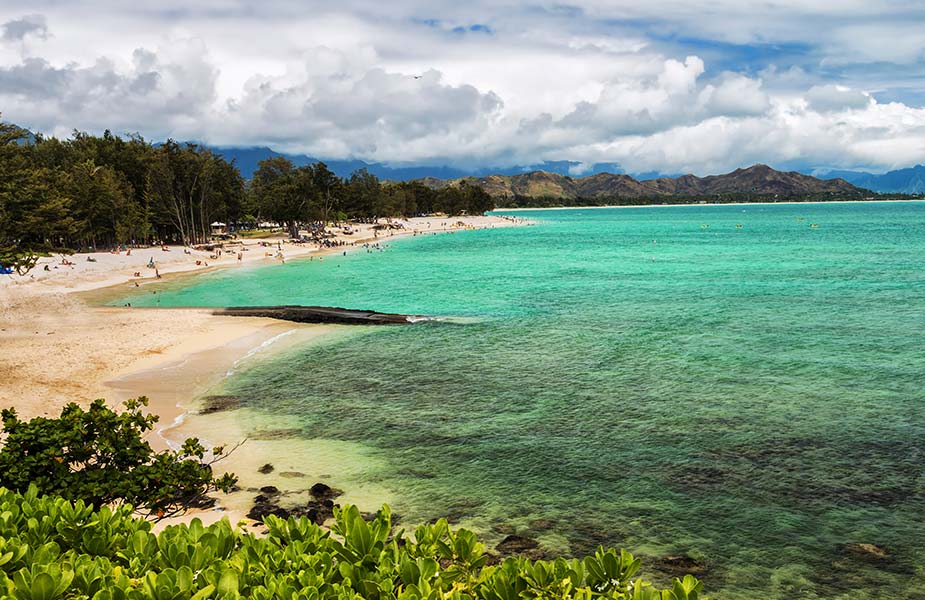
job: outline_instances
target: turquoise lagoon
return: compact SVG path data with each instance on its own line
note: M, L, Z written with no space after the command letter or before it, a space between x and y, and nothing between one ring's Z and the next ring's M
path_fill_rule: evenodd
M409 523L449 515L497 540L512 531L539 538L551 552L580 555L601 544L627 547L645 557L645 572L660 580L657 557L685 554L706 564L704 579L713 598L925 598L925 242L925 202L571 209L516 213L536 221L534 226L388 240L385 252L350 251L346 256L211 273L130 297L134 305L189 306L316 304L443 317L406 327L360 328L244 369L224 384L254 412L290 419L305 438L351 442L383 456L382 465L365 476L394 492L393 509ZM890 552L884 560L844 551L851 543L874 543Z

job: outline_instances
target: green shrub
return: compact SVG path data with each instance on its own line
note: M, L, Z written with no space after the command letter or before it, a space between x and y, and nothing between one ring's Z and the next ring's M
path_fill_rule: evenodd
M86 599L101 600L187 600L240 598L298 600L440 600L449 599L510 600L552 599L698 600L701 584L691 576L675 581L671 589L659 591L635 576L640 563L627 552L601 549L583 560L532 561L514 556L490 567L483 546L469 530L451 531L445 520L419 527L412 538L391 534L391 514L386 506L368 523L354 506L336 511L336 523L330 532L306 520L267 518L268 535L260 539L223 521L205 528L197 518L188 525L171 526L155 537L149 521L133 517L130 507L92 509L82 502L43 496L32 486L24 495L0 488L0 597L28 600Z
M73 403L66 406L58 419L38 417L26 422L20 421L12 408L0 412L5 439L0 454L0 486L23 492L31 485L35 485L40 493L54 495L96 506L120 502L132 504L148 516L163 517L178 513L202 501L207 494L217 490L228 492L237 480L228 473L216 479L210 465L224 455L223 448L214 448L211 462L204 462L205 448L195 439L188 439L179 451L154 452L143 436L152 429L159 417L143 414L142 408L147 405L147 398L126 401L124 412L117 413L106 407L103 400L95 400L86 411Z

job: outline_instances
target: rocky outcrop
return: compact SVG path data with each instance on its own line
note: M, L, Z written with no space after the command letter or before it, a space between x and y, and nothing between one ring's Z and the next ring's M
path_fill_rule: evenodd
M283 500L285 494L274 486L265 486L259 489L260 494L255 497L253 508L247 513L247 517L257 521L263 521L269 514L285 519L292 517L305 517L315 523L320 525L333 516L334 499L344 493L323 483L317 483L308 490L312 497L308 503L286 507Z
M420 317L414 316L330 307L286 305L284 306L245 307L231 307L216 310L213 314L223 316L263 317L302 323L377 325L409 324Z

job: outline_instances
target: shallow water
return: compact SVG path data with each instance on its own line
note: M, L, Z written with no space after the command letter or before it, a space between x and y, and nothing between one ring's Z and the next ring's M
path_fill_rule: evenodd
M588 209L518 213L539 221L536 226L399 239L382 252L353 251L346 256L212 273L130 299L135 305L188 306L314 304L455 317L406 327L364 328L262 363L227 380L224 390L244 398L251 413L290 423L306 438L348 442L377 452L378 468L362 470L364 482L393 490L393 509L411 522L448 514L498 540L510 528L537 537L552 551L582 555L600 544L623 546L648 557L685 553L707 563L707 588L715 598L916 598L925 567L925 276L925 202ZM841 550L852 541L878 544L891 553L886 560L863 560ZM648 559L645 572L664 580Z

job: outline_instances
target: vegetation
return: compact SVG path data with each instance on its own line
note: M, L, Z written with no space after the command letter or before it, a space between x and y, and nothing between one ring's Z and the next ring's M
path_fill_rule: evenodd
M117 413L108 408L102 400L95 400L86 411L72 403L66 406L58 419L40 417L24 422L18 419L14 410L6 409L0 413L5 441L0 453L0 485L12 490L25 491L32 485L39 493L52 495L98 507L118 502L133 504L140 513L158 518L174 515L203 502L207 494L218 490L229 492L237 479L229 473L215 479L210 465L225 455L224 448L214 448L210 462L204 462L206 450L195 438L187 439L180 450L155 453L143 437L158 420L158 416L142 414L148 400L142 397L125 403L125 411Z
M274 157L260 161L250 187L255 208L265 219L286 225L291 237L298 237L298 223L340 221L348 219L366 221L386 217L402 216L407 217L430 213L463 214L481 214L494 208L493 199L478 186L467 185L435 191L419 182L383 183L364 169L360 169L344 180L340 180L322 163L297 167L284 157Z
M83 503L39 495L36 486L21 494L0 488L0 596L24 600L92 599L97 600L201 600L208 598L238 598L298 600L418 600L470 599L489 600L569 599L698 600L702 584L689 575L660 591L635 576L641 564L627 552L601 549L583 560L532 561L514 556L492 566L482 544L468 530L451 531L445 520L417 528L412 539L399 532L393 536L389 508L385 507L368 523L354 506L335 511L336 523L329 532L303 518L285 520L268 516L266 537L258 538L232 526L225 520L205 528L197 518L188 525L171 526L155 537L149 521L133 518L128 507L94 509Z
M41 254L157 242L193 245L209 241L211 223L218 220L234 226L269 221L285 225L292 237L297 237L300 226L350 218L366 220L382 217L412 216L434 212L480 214L495 207L491 197L478 187L468 186L436 192L420 184L384 184L363 169L341 180L322 163L300 167L281 157L262 160L251 182L244 181L235 165L202 146L170 140L155 146L138 136L123 138L106 131L101 137L75 131L67 141L39 136L27 141L27 132L0 120L0 265L26 273Z

